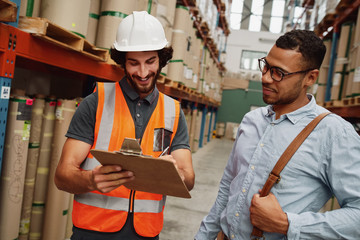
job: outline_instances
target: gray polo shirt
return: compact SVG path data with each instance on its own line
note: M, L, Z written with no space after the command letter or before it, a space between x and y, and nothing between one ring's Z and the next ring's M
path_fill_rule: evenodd
M143 99L140 99L140 97L128 83L125 77L119 82L135 125L135 135L137 139L141 139L146 128L148 122L157 104L159 92L156 86L153 92ZM75 113L69 127L66 137L73 138L93 145L94 137L94 132L96 116L97 104L98 99L97 92L94 92L86 97L80 104ZM180 116L177 131L170 148L170 152L178 149L190 149L188 131L185 117L183 112L180 108Z

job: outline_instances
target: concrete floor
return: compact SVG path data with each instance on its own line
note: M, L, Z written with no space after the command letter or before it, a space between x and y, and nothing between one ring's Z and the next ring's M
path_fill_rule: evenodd
M194 189L190 192L192 197L191 199L187 199L172 197L168 196L164 213L164 227L160 235L160 240L189 240L193 239L199 228L202 219L206 216L213 204L217 195L219 183L232 148L234 141L227 139L219 139L215 138L201 148L195 153L192 156L195 173L195 184Z

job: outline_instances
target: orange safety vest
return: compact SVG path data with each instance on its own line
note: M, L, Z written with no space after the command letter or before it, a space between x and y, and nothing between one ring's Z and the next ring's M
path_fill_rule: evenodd
M72 219L75 226L81 228L95 231L106 232L115 232L121 230L126 221L129 211L134 211L134 228L139 235L146 237L152 237L156 236L161 232L163 225L163 213L165 204L166 196L163 195L131 190L123 186L121 186L116 189L108 193L101 193L98 191L94 191L82 194L76 194L74 197ZM135 126L119 83L97 83L98 101L94 138L92 149L99 149L111 151L118 151L121 147L124 138L135 138ZM159 92L159 98L157 104L147 125L141 141L141 146L143 154L158 157L162 150L153 151L154 146L158 146L159 143L154 142L154 129L164 129L172 132L171 136L170 145L175 135L178 125L180 113L180 106L179 102ZM83 170L91 170L100 163L89 153L87 159L83 162L81 166Z

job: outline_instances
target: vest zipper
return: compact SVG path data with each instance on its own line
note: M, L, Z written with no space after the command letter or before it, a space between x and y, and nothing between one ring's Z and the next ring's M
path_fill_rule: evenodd
M130 194L129 203L129 212L132 213L134 212L134 208L135 194L136 191L135 190L131 190Z

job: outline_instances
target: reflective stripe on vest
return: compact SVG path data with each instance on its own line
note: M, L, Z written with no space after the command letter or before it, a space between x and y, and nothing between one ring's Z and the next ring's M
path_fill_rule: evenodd
M96 231L109 232L119 231L125 223L127 217L128 211L134 211L134 226L137 233L142 236L149 237L153 237L159 234L162 228L163 222L163 213L166 197L162 195L136 191L133 205L129 204L131 190L121 185L120 187L108 193L103 194L96 191L75 195L74 199L73 216L73 222L75 226L82 228ZM96 121L94 133L94 143L92 148L113 151L120 149L124 137L135 138L135 126L124 96L118 83L98 83L97 87L98 95L98 104L96 116ZM159 92L159 97L158 102L147 125L141 142L141 146L144 154L156 157L162 152L153 152L154 134L154 129L163 128L172 132L170 144L175 136L178 124L180 113L180 104L173 99ZM90 154L81 166L83 170L91 170L100 163Z
M90 193L78 194L75 196L77 201L84 204L89 205L96 207L109 209L112 210L124 211L128 211L129 203L129 199L114 197L104 195L100 194L96 194L91 192ZM134 205L136 206L136 212L147 212L158 213L162 212L162 208L165 204L166 196L163 196L163 200L159 201L143 200L135 199ZM107 207L101 206L105 199L107 203L106 206Z
M102 112L102 116L107 116L101 118L100 127L98 133L98 139L101 139L101 141L96 141L95 149L107 150L108 148L112 132L114 115L115 113L114 108L115 110L115 89L113 85L114 84L110 84L106 83L108 84L104 84L104 106L108 107L104 107Z

